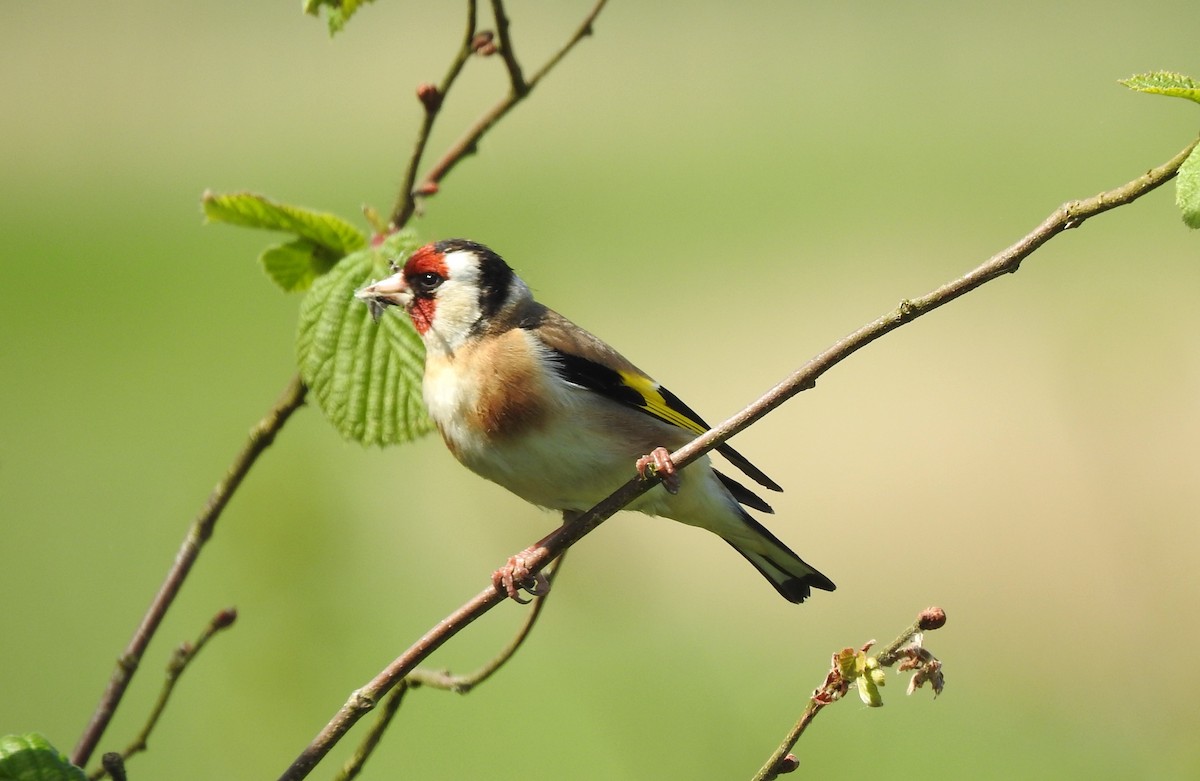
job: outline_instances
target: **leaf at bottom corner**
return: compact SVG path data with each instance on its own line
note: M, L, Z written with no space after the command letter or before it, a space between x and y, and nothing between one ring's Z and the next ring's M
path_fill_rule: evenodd
M0 738L0 781L87 781L87 777L83 770L72 764L39 733L29 733L24 735L7 735Z

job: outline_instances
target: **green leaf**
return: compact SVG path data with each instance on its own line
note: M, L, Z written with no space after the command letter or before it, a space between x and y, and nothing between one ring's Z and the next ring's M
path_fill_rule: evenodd
M1181 212L1183 221L1192 229L1200 229L1200 146L1192 151L1179 168L1176 180L1176 202Z
M364 247L368 241L362 232L349 223L334 215L279 203L257 194L249 193L216 194L206 190L201 199L205 216L210 221L291 233L324 249L337 258Z
M1119 82L1136 91L1178 97L1200 102L1200 83L1182 74L1166 71L1158 71L1149 73L1136 75Z
M413 232L402 232L389 237L381 246L361 250L345 257L312 284L302 303L297 336L297 352L301 375L326 416L344 437L368 445L385 445L405 442L431 430L421 397L424 354L422 342L401 311L387 310L375 324L366 305L354 297L354 292L374 280L390 275L388 261L401 261L420 245Z
M303 11L308 14L318 16L322 6L326 7L329 12L328 24L331 36L342 30L347 22L362 5L373 0L304 0Z
M36 733L30 733L23 735L7 735L0 738L0 781L87 781L87 777L82 769L70 763L65 756L55 749L43 735Z
M339 259L325 248L315 244L306 239L297 239L291 242L270 247L260 255L260 261L268 275L282 288L289 293L308 289L316 278L328 272Z

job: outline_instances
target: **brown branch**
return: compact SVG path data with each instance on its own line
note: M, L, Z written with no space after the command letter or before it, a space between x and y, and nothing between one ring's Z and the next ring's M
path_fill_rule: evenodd
M298 375L292 381L283 397L251 433L249 440L192 524L170 570L118 661L112 677L72 753L72 762L80 767L86 765L110 722L152 638L212 532L224 508L258 457L271 443L292 413L304 403L307 389ZM433 125L446 95L475 48L477 0L468 0L468 17L463 43L439 86L425 85L417 93L425 107L425 116L405 174L404 184L391 220L392 229L403 227L415 211L415 179ZM599 0L575 34L528 83L522 80L513 55L503 7L498 1L493 4L509 69L513 92L502 111L483 124L478 123L469 134L471 148L496 121L531 90L591 28L592 23L607 0ZM436 190L437 182L468 151L466 147L456 147L444 156L438 166L439 174L427 177L421 191Z
M122 753L111 752L104 755L102 766L89 774L90 781L97 781L107 775L113 775L114 766L123 768L125 761L135 754L146 750L149 737L162 715L180 677L212 637L231 626L236 621L237 611L231 608L219 612L213 617L194 643L183 643L176 650L168 664L163 685L157 700L141 730ZM119 765L114 764L113 757L117 758Z
M463 41L440 85L421 85L417 93L425 108L424 117L405 171L403 182L390 218L390 228L397 231L406 224L416 210L416 194L414 190L418 170L434 124L446 96L467 61L474 51L477 15L476 0L468 0L467 24Z
M551 592L547 592L541 596L536 597L516 635L498 655L473 672L465 675L453 675L445 671L415 669L400 681L390 692L377 719L352 756L335 777L335 781L348 781L358 775L390 724L405 695L409 690L423 686L465 694L484 682L510 660L530 634ZM565 552L558 559L552 572L547 575L547 581L552 584L561 570Z
M465 694L488 679L502 667L517 651L530 634L542 611L551 592L547 591L543 595L536 597L521 627L507 646L495 657L471 673L463 675L452 675L446 672L417 669L407 676L407 680L411 683ZM547 583L552 585L561 570L566 550L558 558L553 570L546 575Z
M851 682L843 673L839 660L847 653L852 653L855 649L845 649L834 654L832 664L823 684L814 691L800 717L773 753L753 777L751 781L772 781L780 775L792 772L798 768L798 760L790 753L804 732L822 709L840 699L847 691ZM935 630L944 626L947 617L941 608L932 607L921 612L916 621L875 657L880 666L889 667L902 659L901 649L910 644L918 633ZM868 643L862 649L863 654L874 643ZM901 665L899 670L906 670L905 666Z
M886 334L1001 275L1017 271L1022 260L1054 236L1116 206L1129 203L1172 179L1197 142L1192 143L1168 162L1123 186L1088 199L1065 203L1024 238L965 275L917 299L905 300L894 310L863 326L806 363L757 401L672 454L673 460L681 469L757 421L801 391L814 387L818 378L841 361ZM373 708L378 699L442 644L506 598L491 584L440 622L351 697L281 776L280 781L304 779L315 765L366 712ZM658 483L658 478L641 479L636 476L596 506L561 527L522 554L528 568L535 573L625 505Z
M205 506L193 521L170 569L128 644L118 659L116 669L92 716L73 751L71 761L79 767L85 766L112 718L152 638L183 584L207 540L211 537L217 521L228 502L259 456L271 443L290 417L304 402L308 389L297 375L291 381L281 398L251 431L247 441L222 480L213 490Z
M608 0L599 0L570 38L534 75L524 82L525 90L518 90L514 80L509 95L483 114L469 130L449 148L424 177L423 183L416 188L416 193L435 193L441 182L462 159L474 152L481 138L514 107L530 94L538 83L584 38L591 34L594 21ZM405 219L411 216L411 210L404 211L398 210L396 215ZM395 218L393 224L399 226L404 224ZM502 44L501 51L506 51Z
M407 679L402 679L392 690L385 701L376 722L353 754L334 777L334 781L349 781L359 775L366 761L374 751L399 708L406 694L412 687Z
M513 94L523 94L527 92L529 87L524 78L512 44L509 29L509 20L506 14L502 0L491 0L499 42L499 51L507 69Z

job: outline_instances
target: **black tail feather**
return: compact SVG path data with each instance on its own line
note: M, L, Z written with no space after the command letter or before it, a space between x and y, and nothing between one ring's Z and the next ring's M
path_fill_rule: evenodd
M772 553L764 553L744 547L738 541L725 538L727 542L754 566L784 598L793 603L801 603L810 596L812 588L833 592L837 587L831 580L801 559L767 529L743 511L743 518L755 536L766 540Z

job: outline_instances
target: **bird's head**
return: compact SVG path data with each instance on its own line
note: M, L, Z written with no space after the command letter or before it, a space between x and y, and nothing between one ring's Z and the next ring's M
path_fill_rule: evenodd
M452 350L472 336L487 330L505 314L530 297L528 289L501 257L483 245L463 239L448 239L423 246L411 255L402 268L390 277L356 291L356 297L365 302L376 316L387 306L400 306L407 312L415 328L429 345L432 336Z

